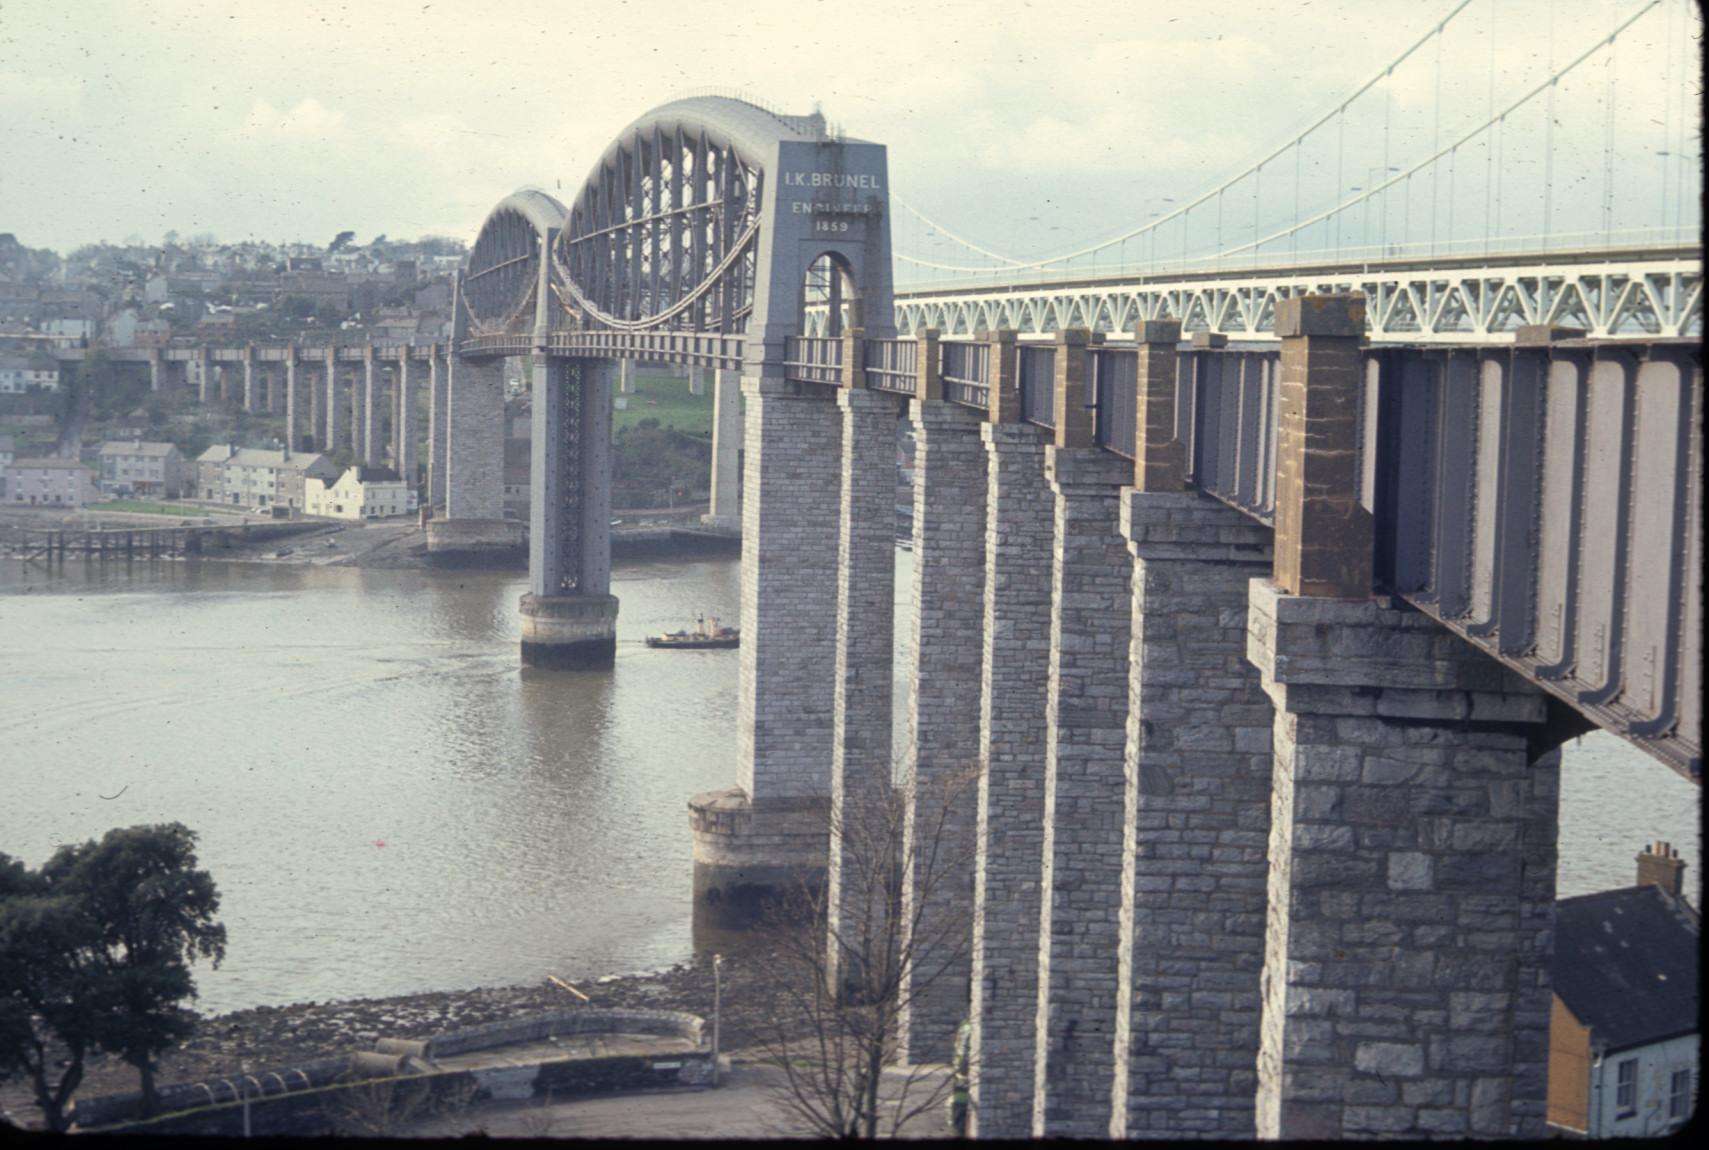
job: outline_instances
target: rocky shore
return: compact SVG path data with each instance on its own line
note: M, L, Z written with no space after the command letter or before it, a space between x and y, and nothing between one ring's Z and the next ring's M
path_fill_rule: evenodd
M281 1070L318 1059L370 1048L381 1037L426 1038L437 1032L572 1006L581 1001L573 994L544 981L539 986L512 986L248 1009L201 1019L194 1037L158 1057L158 1079L161 1084L236 1079L246 1065L252 1070ZM684 1011L712 1019L715 978L709 960L654 972L601 978L576 986L598 1007L639 1007ZM775 1018L779 1006L768 954L760 949L746 956L727 956L722 970L723 1049L735 1051L753 1045L755 1032ZM104 1055L89 1060L78 1095L86 1097L138 1090L138 1072L114 1056ZM0 1085L0 1117L29 1127L41 1124L27 1081L17 1078Z

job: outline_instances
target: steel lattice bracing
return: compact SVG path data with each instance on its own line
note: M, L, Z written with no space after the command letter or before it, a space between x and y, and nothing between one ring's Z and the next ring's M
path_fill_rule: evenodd
M564 209L555 199L538 191L520 191L502 201L489 215L478 236L460 281L458 327L474 338L523 334L535 328L543 246L562 224Z
M830 136L821 115L788 116L727 97L699 97L667 103L626 127L598 160L568 210L541 192L518 192L497 206L482 229L461 282L456 347L464 356L522 355L539 349L556 356L649 360L728 368L742 364L746 342L755 336L772 349L801 328L806 266L834 256L855 279L851 291L885 318L892 310L884 149L873 144Z
M899 293L895 309L898 331L938 330L948 337L1006 328L1025 333L1046 333L1073 326L1108 332L1129 330L1138 320L1179 319L1187 332L1219 332L1240 340L1272 340L1276 301L1308 294L1363 294L1367 301L1368 338L1374 341L1504 344L1522 326L1570 327L1598 340L1687 338L1702 335L1702 267L1696 252L1653 251L1572 255L1495 257L1430 263L1413 261L1381 266L1214 273L1186 277L1068 282Z
M755 160L709 132L677 124L668 132L658 124L648 133L634 132L605 158L572 209L556 250L560 298L568 311L582 313L590 324L614 330L661 330L738 333L752 309L763 174Z

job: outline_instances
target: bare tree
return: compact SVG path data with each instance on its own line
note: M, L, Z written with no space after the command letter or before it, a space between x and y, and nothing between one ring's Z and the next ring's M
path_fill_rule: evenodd
M476 1089L472 1081L459 1083L437 1091L431 1075L413 1075L405 1077L384 1077L357 1083L328 1095L326 1114L336 1133L347 1136L383 1138L403 1135L421 1123L432 1120L450 1121L462 1117L472 1102Z
M775 1093L782 1104L817 1133L829 1137L894 1137L911 1121L945 1105L951 1084L941 1067L909 1064L886 1076L883 1068L900 1062L903 1014L935 997L941 1005L943 982L962 977L971 944L972 834L963 808L972 804L976 774L964 772L933 786L890 788L865 803L837 808L827 819L827 834L842 836L840 898L830 898L829 884L804 885L772 908L768 916L776 943L765 974L781 1006L757 1036L763 1060L782 1072Z

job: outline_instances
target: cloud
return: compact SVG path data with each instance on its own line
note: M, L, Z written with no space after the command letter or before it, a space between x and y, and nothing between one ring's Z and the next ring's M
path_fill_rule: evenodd
M72 104L81 99L84 91L84 81L77 76L42 74L33 74L12 70L0 69L0 103L13 104L37 104L41 103Z
M322 139L342 133L346 117L342 111L327 108L317 99L308 96L289 109L282 112L265 100L256 100L241 129L243 135L261 137L272 136L296 139Z

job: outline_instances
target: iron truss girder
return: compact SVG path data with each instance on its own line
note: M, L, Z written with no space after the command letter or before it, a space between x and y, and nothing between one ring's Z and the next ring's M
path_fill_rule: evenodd
M1137 319L1180 319L1185 330L1218 332L1242 341L1272 341L1275 303L1299 295L1358 292L1367 299L1368 338L1373 342L1507 344L1520 326L1540 325L1579 328L1592 340L1641 341L1701 337L1703 330L1701 261L1695 254L1675 253L1539 262L1534 256L1509 262L1494 256L1476 267L1410 268L1387 271L1362 266L1309 272L1233 273L1170 280L1112 279L1095 284L1039 284L898 292L895 323L902 334L934 327L946 336L970 336L981 330L1011 328L1025 334L1049 333L1061 326L1085 326L1102 331L1124 331ZM824 325L823 310L809 316L809 334L820 334Z

